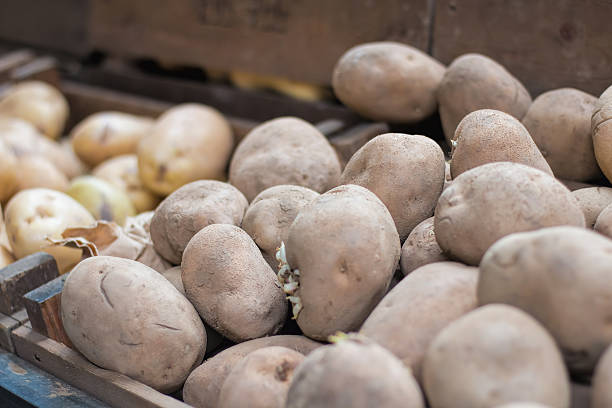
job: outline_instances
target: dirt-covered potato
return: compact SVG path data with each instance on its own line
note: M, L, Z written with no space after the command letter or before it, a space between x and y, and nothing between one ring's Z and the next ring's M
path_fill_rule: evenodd
M602 175L596 161L591 133L591 116L596 106L597 98L580 90L569 88L564 88L546 92L537 97L533 102L522 120L533 139L552 169L556 177L569 180L584 181L596 179Z
M451 173L453 178L470 169L490 162L512 162L524 164L541 170L552 176L553 172L536 145L527 130L519 120L508 114L494 109L483 109L469 113L463 118L457 127L452 142L452 149L450 167Z
M591 408L607 408L612 406L612 387L609 386L612 384L612 347L608 346L597 364L592 381L592 385L593 387Z
M612 205L607 205L601 212L598 216L594 225L594 230L612 239Z
M340 184L355 184L366 188L376 194L386 206L394 221L402 243L414 227L432 214L444 184L445 168L444 154L439 145L431 139L424 136L391 133L378 136L368 142L352 156L341 175Z
M586 187L588 188L583 188L572 191L572 195L576 198L577 203L582 210L585 216L586 228L593 228L597 219L601 212L610 204L612 204L612 188L604 187Z
M6 202L18 189L19 178L18 173L18 161L11 149L7 145L0 137L0 202Z
M422 393L415 379L407 368L385 348L365 339L351 336L347 339L342 339L336 344L322 347L310 353L295 371L287 397L286 408L337 408L350 407L354 408L377 407L383 408L400 407L423 408L424 404Z
M612 118L612 85L601 94L597 102L591 118L591 130L594 152L598 165L608 180L612 180L612 121L608 120Z
M498 162L483 165L462 173L441 195L435 211L434 228L436 239L443 251L453 259L458 259L467 264L478 265L486 250L497 240L512 233L532 230L560 225L585 226L584 216L571 192L556 179L541 171L521 164L508 162Z
M568 366L574 374L590 374L604 349L612 340L612 333L609 329L612 306L612 270L608 267L612 261L612 240L587 229L571 227L556 227L508 236L494 244L487 252L481 263L478 287L478 299L480 304L495 303L507 303L522 309L540 321L551 333L561 348Z
M43 157L33 156L26 156L19 159L19 164L18 191L34 188L47 188L64 192L68 189L69 181L65 174L59 170L49 161Z
M300 210L318 196L317 192L304 187L289 185L280 185L266 189L256 196L247 209L243 219L241 227L248 233L261 250L264 257L275 272L279 264L274 255L282 243L287 241L289 228Z
M428 348L423 364L423 383L428 400L432 408L452 407L457 408L488 408L510 402L529 401L542 403L554 408L569 408L570 396L570 386L567 372L560 353L553 339L535 319L520 310L508 305L489 305L472 311L449 324L437 335Z
M304 359L304 355L292 349L276 346L272 346L253 351L240 361L232 370L223 384L219 398L218 408L241 408L247 406L253 408L284 408L289 387L295 369Z
M323 340L336 332L357 330L386 292L399 260L401 248L398 235L392 218L384 204L371 191L356 185L343 185L326 192L314 200L299 213L290 228L288 240L277 255L282 264L278 274L293 306L293 315L304 334L311 338Z
M81 160L88 165L93 167L112 157L128 154L136 154L140 140L150 133L154 123L154 119L120 112L106 111L93 114L84 119L71 130L70 137L74 151Z
M138 165L138 160L136 155L122 155L107 160L99 164L91 173L95 176L105 180L117 187L125 191L129 197L136 212L137 213L154 210L160 201L160 198L148 189L144 187L139 176Z
M135 211L130 199L125 192L106 181L100 178L92 176L81 176L72 180L66 193L87 208L95 218L99 220L114 221L120 225L124 225L126 217L135 216Z
M194 305L202 317L208 324L225 337L237 342L274 334L282 327L286 320L288 305L274 272L267 263L256 245L246 232L236 226L228 224L214 224L206 227L194 235L185 249L182 260L182 279L187 297Z
M179 388L190 373L202 360L206 346L206 332L196 311L186 298L179 293L174 286L156 271L138 262L122 258L100 256L85 259L73 269L65 282L61 297L61 316L66 333L77 349L91 361L100 367L120 372L163 392L170 392Z
M442 125L446 139L449 144L460 121L469 113L481 109L493 109L508 113L520 120L527 111L532 101L530 95L523 85L502 66L493 60L483 55L477 54L465 54L455 59L447 69L437 91L437 97Z
M323 134L310 124L302 119L291 117L282 117L265 122L251 130L238 145L230 163L229 182L240 190L250 202L257 194L270 187L284 184L297 185L309 188L320 193L324 192L337 185L341 170L340 164L336 153Z
M197 232L208 225L218 223L240 225L248 204L247 200L236 188L229 184L212 180L200 180L184 185L170 195L159 204L151 222L151 235L155 248L162 256L175 265L181 263L183 252L189 241Z
M56 139L60 137L64 129L65 123L68 117L69 109L68 103L59 90L45 82L37 81L25 81L12 86L0 96L0 114L24 119L32 124L43 134L52 139Z
M147 136L141 139L137 151L140 176L143 184L149 189L158 194L167 195L184 185L193 181L203 179L223 179L227 164L234 142L231 127L225 118L215 109L204 105L191 103L174 106L160 116Z
M337 97L347 106L367 118L379 121L407 123L414 123L420 121L435 112L437 105L435 92L445 72L445 67L438 61L421 51L411 46L395 42L373 42L356 46L345 52L335 66L332 79L332 86Z
M436 239L434 229L434 216L424 220L413 229L402 246L400 261L401 272L405 275L420 267L431 263L447 261L448 259L441 249Z
M277 346L288 348L305 355L309 354L313 350L322 345L303 336L291 335L279 335L250 340L233 346L208 359L191 373L185 383L183 390L183 399L188 404L200 408L217 408L222 385L234 367L246 356L250 353L263 348Z
M422 360L430 343L443 328L451 322L475 308L477 304L476 291L479 269L454 262L440 262L430 264L419 268L401 280L382 300L372 312L361 327L360 333L375 341L390 351L415 373L416 378L420 378Z

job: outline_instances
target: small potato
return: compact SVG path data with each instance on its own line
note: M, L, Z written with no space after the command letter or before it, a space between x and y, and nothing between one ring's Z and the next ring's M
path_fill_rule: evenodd
M53 161L57 168L64 172L69 179L72 179L85 174L89 170L85 164L80 160L74 151L71 142L67 137L59 141L59 145L61 149L56 152L54 148L53 154L49 154L49 159ZM61 160L62 164L58 166L58 161Z
M360 333L373 340L390 351L415 373L416 378L420 378L422 361L429 344L445 326L475 308L477 304L476 291L479 269L452 262L440 262L423 266L404 278L386 295L372 312L361 327Z
M78 157L89 166L95 166L110 158L126 154L136 154L140 140L150 133L154 123L154 119L119 112L110 111L96 113L87 117L74 127L70 134L73 148Z
M612 261L612 240L586 229L573 227L558 227L511 235L496 242L487 252L481 263L478 290L479 304L498 303L507 303L522 309L540 321L550 332L561 348L570 371L575 374L591 374L606 345L612 342L612 333L609 329L610 313L612 306L612 271L609 266Z
M19 166L18 191L34 188L45 188L65 192L69 186L69 181L65 174L59 170L49 161L42 157L34 156L27 156L19 159Z
M401 271L405 277L414 270L420 267L431 263L447 261L448 259L439 246L436 239L434 229L434 217L430 217L423 221L414 228L402 246L400 262Z
M593 387L591 408L608 408L612 406L612 389L610 385L612 382L612 347L609 346L598 362L596 367L592 382Z
M607 205L601 212L598 216L594 226L594 230L612 239L612 205Z
M138 167L138 160L136 155L124 155L109 159L101 163L93 170L92 175L105 180L117 187L125 191L129 197L136 212L139 213L154 210L160 202L160 198L148 189L144 187L139 176Z
M450 257L472 265L478 265L486 250L497 240L512 233L532 230L560 225L585 226L584 216L575 199L567 188L554 178L539 170L518 163L498 162L483 165L467 171L454 179L452 185L443 192L439 200L435 211L434 228L436 239L443 251Z
M367 118L378 121L408 123L418 122L434 113L437 107L435 92L443 77L446 68L440 62L414 47L395 42L373 42L355 46L344 53L334 68L332 83L336 96L347 106Z
M232 131L228 122L216 109L200 104L180 104L165 112L158 118L149 134L140 141L137 151L140 178L145 187L160 195L167 195L185 184L201 179L223 179L233 145Z
M423 383L431 408L453 407L458 408L486 408L511 402L528 401L543 403L555 408L569 408L570 398L570 386L567 372L554 340L535 319L518 309L505 305L489 305L470 312L446 326L436 337L428 348L423 365Z
M556 177L568 180L581 181L588 181L601 177L601 172L596 161L591 133L591 116L596 106L597 98L591 95L576 89L564 88L546 92L537 97L529 108L522 121L550 166Z
M596 102L594 111L591 118L591 130L594 152L598 165L608 180L612 180L612 121L608 120L612 118L612 85L604 91Z
M347 164L340 178L340 184L355 184L366 188L376 194L388 209L395 223L401 241L403 242L415 226L432 215L439 196L443 189L445 168L444 155L438 144L425 136L390 133L378 136L371 140L355 153Z
M446 139L449 144L460 121L469 113L481 109L495 109L509 114L520 120L527 111L532 101L530 95L523 85L502 66L488 57L478 54L465 54L455 59L447 69L443 78L437 90L437 97L442 125Z
M78 350L96 365L127 375L162 392L172 392L181 386L189 374L202 360L206 346L206 332L196 311L186 298L179 293L166 279L154 270L136 261L114 257L98 256L84 260L75 267L66 280L61 296L61 317L67 335Z
M340 163L334 150L323 134L310 124L302 119L291 117L282 117L265 122L251 130L239 144L231 160L229 174L229 182L240 190L250 202L258 194L269 187L285 184L303 186L320 193L324 192L337 185L341 171Z
M241 408L245 406L253 408L284 408L289 387L295 369L304 359L304 355L289 348L275 346L264 348L254 351L241 360L232 370L223 384L219 398L219 408Z
M389 352L377 344L361 339L352 339L340 340L337 344L321 347L307 356L294 373L287 397L286 408L342 408L346 407L359 408L373 407L386 408L405 407L420 408L425 407L422 394L416 381L408 369Z
M236 225L240 225L247 207L248 203L243 194L230 184L212 180L200 180L188 184L178 189L165 199L157 208L151 222L151 236L156 250L166 259L175 265L181 263L183 252L191 238L200 230L210 224L221 223Z
M91 176L80 176L72 181L66 193L87 208L95 218L99 220L114 221L119 225L123 225L127 217L134 216L135 211L129 198L125 192L102 179Z
M266 262L255 244L246 232L233 225L225 224L214 224L206 227L194 235L185 249L182 261L182 279L187 297L194 305L202 317L208 324L225 337L235 342L239 342L276 333L284 325L287 314L287 302L274 272Z
M493 162L511 162L520 163L543 171L552 176L553 172L536 145L527 130L518 119L506 113L491 109L482 109L468 114L461 121L457 127L452 142L452 159L450 163L450 168L453 178L468 170L481 165Z
M6 202L18 189L19 178L18 175L18 160L8 146L0 137L0 202Z
M0 114L10 116L21 118L33 124L41 133L52 139L58 139L62 134L69 111L68 103L62 94L54 87L44 82L38 81L25 81L12 86L4 93L0 97Z
M572 191L572 195L576 198L577 203L582 210L585 216L586 228L593 228L598 217L605 207L612 203L612 188L604 187L586 187L588 188L583 188Z

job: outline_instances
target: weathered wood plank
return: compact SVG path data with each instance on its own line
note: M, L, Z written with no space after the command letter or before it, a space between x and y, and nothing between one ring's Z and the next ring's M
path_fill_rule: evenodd
M20 49L1 55L0 56L0 83L7 81L11 78L12 73L15 68L28 62L35 58L35 54L31 50L25 49Z
M12 331L21 325L19 321L15 319L10 316L0 313L0 347L13 353L14 349L11 336Z

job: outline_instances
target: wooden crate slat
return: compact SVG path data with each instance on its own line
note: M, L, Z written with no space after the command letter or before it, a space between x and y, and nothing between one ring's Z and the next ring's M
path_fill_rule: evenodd
M11 77L13 70L21 65L26 63L30 61L36 57L33 51L26 49L20 49L1 55L0 56L0 83L8 81Z
M13 353L14 349L11 336L12 331L21 325L19 321L8 315L0 313L0 347Z

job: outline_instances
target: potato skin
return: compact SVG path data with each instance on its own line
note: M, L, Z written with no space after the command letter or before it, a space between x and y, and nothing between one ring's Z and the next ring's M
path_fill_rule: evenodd
M608 238L612 238L612 206L608 205L601 212L598 216L594 226L594 230L608 237Z
M435 237L434 228L434 217L430 217L423 221L414 228L404 243L401 250L400 264L401 270L404 276L409 274L414 270L428 264L439 262L447 261L448 259L439 246Z
M420 379L422 360L430 343L443 328L456 319L477 307L476 290L479 269L454 262L437 262L419 268L403 279L386 295L368 317L360 329L360 333L373 340L391 352L413 371L416 377Z
M229 184L213 180L200 180L184 185L167 197L159 204L151 221L151 237L156 251L173 264L180 264L184 250L191 238L200 230L210 224L221 223L240 225L248 204L247 200L236 188Z
M431 115L437 108L435 92L445 72L444 65L416 48L396 42L374 42L355 46L344 53L335 66L332 78L332 86L337 97L347 106L367 118L379 121L406 123L415 123Z
M608 347L598 362L595 371L592 381L592 399L591 408L607 408L612 406L612 389L609 387L612 382L612 347Z
M201 363L206 346L206 333L199 317L192 305L162 276L154 270L138 262L120 258L99 256L86 259L74 268L66 280L61 297L61 312L63 324L67 334L77 349L96 365L125 374L162 392L170 392L179 388L193 368Z
M445 170L444 154L438 144L425 136L390 133L378 136L368 142L352 156L341 175L340 184L356 184L368 189L377 195L386 206L394 220L401 241L403 242L414 227L432 214L444 184Z
M612 180L612 121L608 120L612 117L612 85L604 91L596 102L595 108L591 118L591 130L594 152L599 167L608 180Z
M18 191L35 188L45 188L64 192L68 189L69 183L68 178L49 161L42 157L32 156L27 156L19 159L18 169L19 167Z
M488 248L497 240L512 233L532 230L560 225L585 226L584 216L569 190L554 178L539 170L518 163L498 162L483 165L467 171L454 179L452 185L445 190L440 197L435 211L434 228L436 238L440 246L448 256L468 264L477 265Z
M469 113L463 118L457 127L452 142L452 159L450 163L450 169L453 178L470 169L490 162L512 162L519 163L539 169L552 176L553 172L536 145L527 130L519 120L508 114L494 109L483 109Z
M580 181L586 181L601 178L601 172L596 161L591 133L591 116L596 106L597 98L580 90L569 88L564 88L546 92L537 97L533 102L522 121L540 150L552 169L556 177L569 180Z
M550 406L532 402L512 402L514 403L510 403L496 406L495 408L551 408Z
M126 218L136 215L135 211L130 199L125 191L102 179L92 176L81 176L72 180L69 187L66 192L90 211L94 218L109 221L113 221L120 225L124 225Z
M273 186L284 184L303 186L320 193L324 192L337 185L341 171L339 160L334 150L325 137L313 126L304 120L293 117L281 117L263 123L251 130L240 143L234 153L230 164L229 182L240 190L250 202L261 191Z
M17 174L18 160L6 144L0 139L0 202L6 202L18 189L19 180Z
M449 144L460 121L469 113L479 109L495 109L509 114L521 120L532 102L530 95L523 85L502 66L493 60L483 55L477 54L466 54L456 58L447 69L443 78L437 90L437 97L442 125L446 139Z
M576 198L577 203L582 210L585 216L586 228L593 228L597 219L600 214L608 205L612 203L612 188L604 187L586 187L588 188L583 188L572 191L572 195Z

